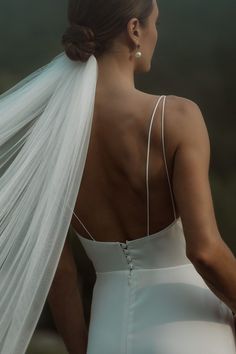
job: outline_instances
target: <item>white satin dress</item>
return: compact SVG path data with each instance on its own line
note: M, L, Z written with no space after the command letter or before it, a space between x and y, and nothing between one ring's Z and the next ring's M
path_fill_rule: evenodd
M106 242L96 241L86 228L91 239L84 238L75 231L94 266L96 271L96 280L93 292L87 354L236 354L233 315L229 307L218 298L209 288L186 256L186 245L181 220L177 218L166 160L164 141L164 120L165 96L161 96L158 100L153 112L149 132L146 175L147 187L147 207L148 231L146 236L126 242ZM151 128L155 112L163 97L162 122L162 140L163 154L175 219L170 225L160 231L149 235L149 211L148 170Z

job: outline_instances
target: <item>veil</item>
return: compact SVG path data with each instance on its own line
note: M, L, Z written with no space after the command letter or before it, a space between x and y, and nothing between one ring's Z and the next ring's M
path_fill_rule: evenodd
M82 177L87 154L92 124L98 70L96 57L92 54L87 62L72 62L63 51L49 63L24 79L0 96L0 354L24 354L30 341L47 297L61 254L70 224Z

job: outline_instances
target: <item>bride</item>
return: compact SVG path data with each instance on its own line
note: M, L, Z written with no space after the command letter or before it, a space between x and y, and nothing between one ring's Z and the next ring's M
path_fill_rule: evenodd
M217 227L208 176L210 155L209 137L203 117L197 104L183 97L150 94L137 90L134 83L134 73L149 72L158 34L159 9L155 0L89 0L70 0L69 5L69 26L62 39L65 50L50 63L37 71L0 97L1 194L0 281L0 354L20 354L25 352L47 297L57 327L70 354L132 354L177 354L197 354L205 352L209 354L236 354L234 314L236 310L236 262L234 256L223 240ZM71 224L94 265L97 277L93 292L90 325L86 326L74 259L66 235Z

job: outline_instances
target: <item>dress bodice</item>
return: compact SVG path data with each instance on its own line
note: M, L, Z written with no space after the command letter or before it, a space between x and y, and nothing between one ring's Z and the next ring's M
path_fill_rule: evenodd
M106 272L129 269L156 269L166 267L172 267L190 263L190 262L186 255L186 245L181 219L179 218L163 229L156 233L126 242L105 242L92 240L81 236L75 231L81 242L88 256L91 260L95 268L96 272Z

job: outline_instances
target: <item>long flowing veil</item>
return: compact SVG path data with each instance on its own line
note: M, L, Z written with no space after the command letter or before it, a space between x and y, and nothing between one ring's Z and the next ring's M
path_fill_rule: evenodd
M36 71L0 96L0 354L21 354L25 352L36 326L48 294L59 261L71 220L84 169L91 131L97 79L97 59L92 55L86 63L72 61L62 52L49 63Z

